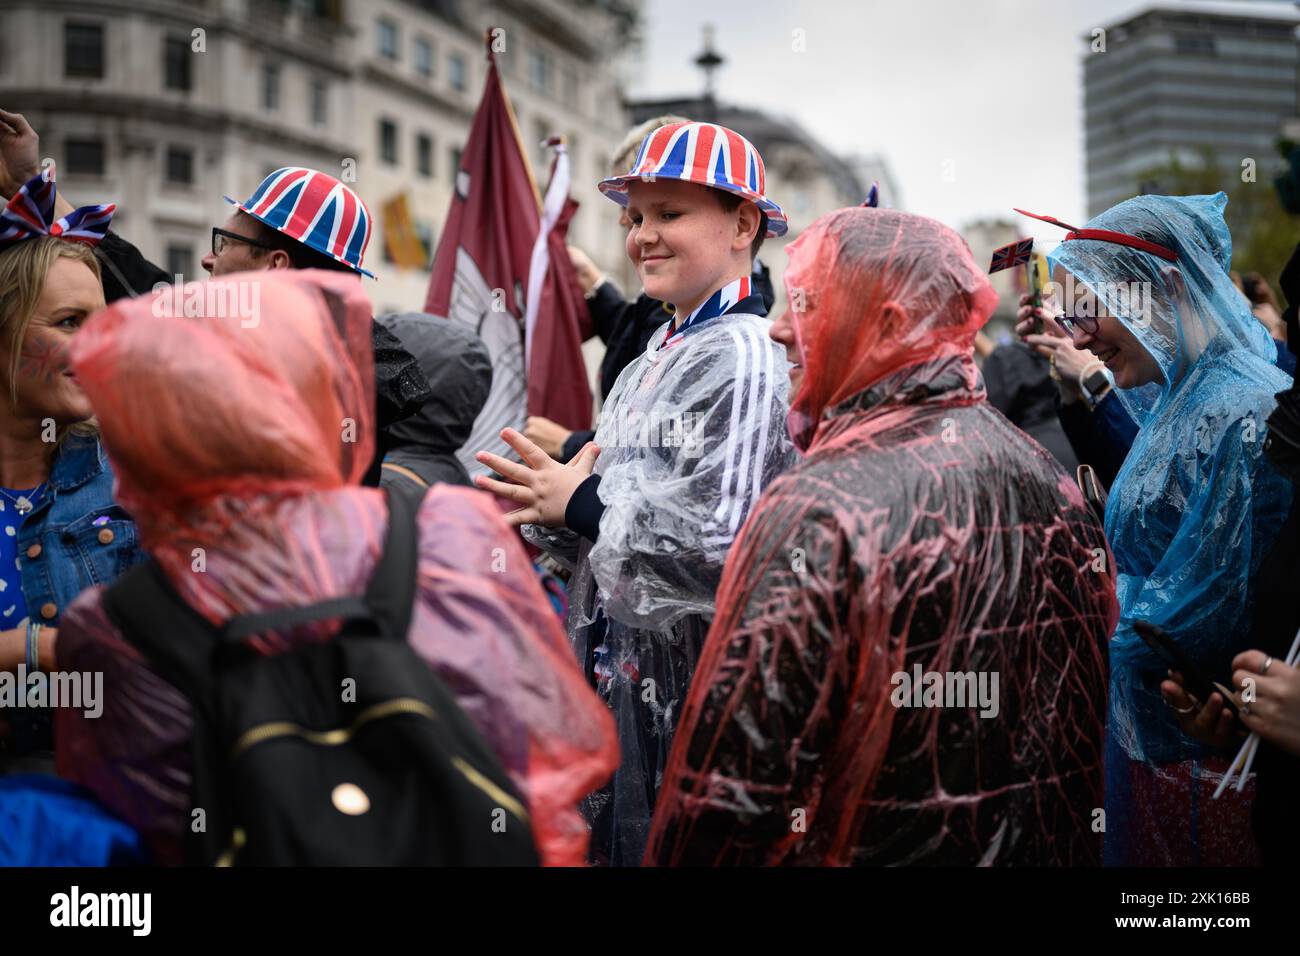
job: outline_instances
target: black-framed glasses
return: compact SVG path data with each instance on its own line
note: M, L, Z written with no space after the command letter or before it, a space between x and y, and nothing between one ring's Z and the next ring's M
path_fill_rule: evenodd
M258 248L271 250L275 247L241 235L227 231L218 227L212 227L211 249L213 256L219 256L228 241L241 242Z
M1098 318L1094 316L1074 316L1063 314L1059 314L1054 317L1055 323L1073 340L1076 328L1087 335L1096 335L1099 325Z

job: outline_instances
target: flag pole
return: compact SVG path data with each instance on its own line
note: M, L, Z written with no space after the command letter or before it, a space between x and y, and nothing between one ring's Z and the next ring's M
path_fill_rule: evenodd
M525 168L539 213L542 208L542 198L532 166L528 150L524 146L524 142L511 101L497 67L493 45L495 31L501 29L504 35L504 28L488 27L484 32L486 59L489 64L489 70L496 70L498 84L508 117L516 139L517 146L524 161Z

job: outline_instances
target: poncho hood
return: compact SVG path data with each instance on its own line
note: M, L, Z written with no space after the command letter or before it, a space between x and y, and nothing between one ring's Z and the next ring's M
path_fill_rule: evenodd
M393 446L453 454L464 445L489 394L492 380L492 363L486 345L468 326L424 313L413 312L380 316L377 321L394 334L415 357L429 383L433 397L410 417L391 426L387 432Z
M906 387L912 376L895 374L901 370L971 355L974 336L995 309L997 297L985 273L977 267L963 238L935 220L902 212L858 207L839 210L817 219L788 249L790 259L784 278L805 373L797 394L793 397L788 422L791 436L800 450L807 450L824 416L850 398L887 380L895 387Z
M1128 328L1160 365L1163 381L1116 391L1139 427L1147 424L1185 383L1190 370L1205 356L1220 356L1236 350L1254 358L1246 365L1263 370L1272 367L1276 351L1265 327L1251 314L1249 302L1235 289L1228 274L1233 242L1223 215L1227 200L1225 193L1182 197L1148 195L1131 198L1092 218L1085 228L1123 232L1164 246L1177 254L1175 263L1139 249L1090 238L1062 242L1048 257L1053 270L1059 265L1095 294L1099 302Z

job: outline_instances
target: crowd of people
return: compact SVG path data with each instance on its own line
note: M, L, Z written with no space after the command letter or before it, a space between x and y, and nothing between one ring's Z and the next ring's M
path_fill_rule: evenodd
M318 169L276 169L213 231L207 281L181 287L111 228L113 204L73 207L39 159L39 135L20 113L0 115L0 689L0 863L639 865L1215 865L1279 860L1292 839L1282 815L1300 786L1300 611L1290 585L1300 561L1300 396L1293 383L1300 263L1279 278L1289 306L1281 309L1265 276L1233 274L1223 195L1130 198L1066 234L1049 258L1052 282L1040 306L1021 300L1017 341L992 350L982 336L998 297L961 236L933 219L867 204L822 215L788 245L781 314L760 249L789 228L753 143L726 127L663 115L629 132L599 190L618 205L641 292L627 300L579 248L570 253L604 352L599 427L579 433L537 416L501 433L514 456L479 451L473 480L458 457L490 390L493 362L472 328L421 312L373 317L362 284L370 215L350 187ZM59 695L84 675L87 691L74 705Z

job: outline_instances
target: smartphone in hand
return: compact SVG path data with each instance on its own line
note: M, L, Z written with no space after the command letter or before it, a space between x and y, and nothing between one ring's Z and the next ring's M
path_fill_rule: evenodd
M1134 621L1134 630L1138 635L1169 668L1182 674L1187 691L1201 703L1208 701L1210 696L1217 691L1223 699L1225 708L1238 720L1238 711L1230 689L1219 683L1212 681L1190 662L1186 655L1161 627L1144 620Z

